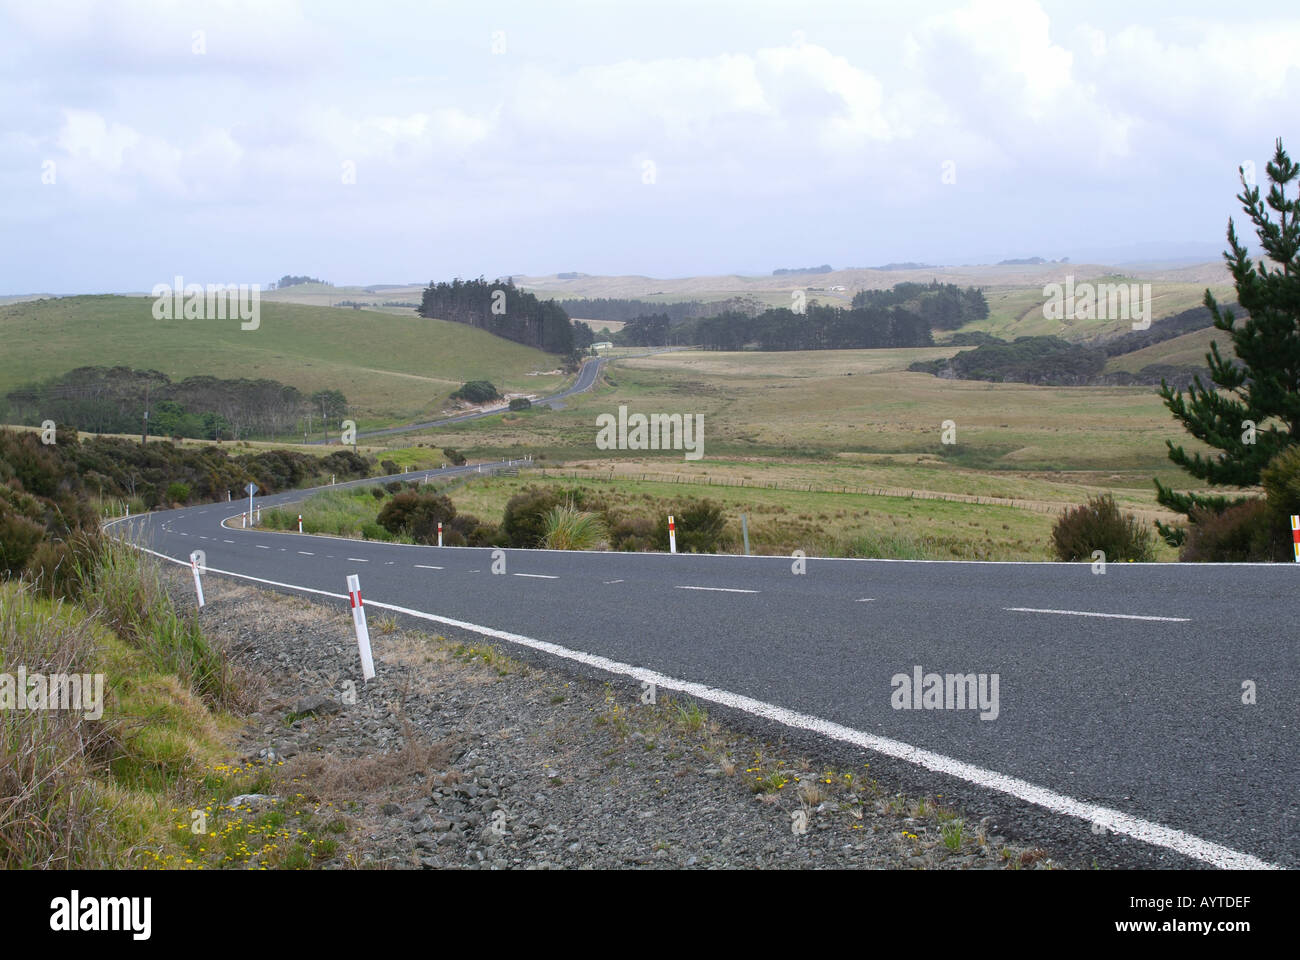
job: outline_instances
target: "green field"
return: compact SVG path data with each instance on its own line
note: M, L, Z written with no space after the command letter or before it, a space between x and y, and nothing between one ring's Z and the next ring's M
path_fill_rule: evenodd
M589 478L689 480L708 492L726 484L831 492L846 490L948 498L952 502L989 497L1042 519L1093 494L1112 491L1121 504L1146 519L1171 517L1154 503L1153 475L1180 489L1188 479L1168 463L1163 442L1167 437L1200 449L1180 431L1151 387L1053 387L946 380L902 369L916 357L949 353L953 348L907 350L741 353L684 351L616 362L596 392L569 400L564 410L508 414L456 425L399 442L455 447L473 458L493 459L533 452L539 465ZM595 417L626 404L631 412L694 413L704 415L704 458L688 462L680 451L598 450ZM957 444L942 444L941 425L947 420L955 422Z
M1191 331L1181 336L1126 354L1111 358L1105 368L1106 372L1117 371L1137 372L1149 364L1166 364L1203 367L1207 365L1205 359L1212 342L1217 342L1221 353L1226 357L1233 356L1231 339L1227 333L1213 328Z
M0 332L6 347L0 354L0 392L83 365L120 365L159 370L176 380L199 374L228 378L269 378L289 384L307 393L320 389L339 389L354 404L363 428L438 415L451 392L468 379L488 379L503 390L542 394L557 390L567 378L557 372L559 358L460 324L420 318L408 310L404 314L262 301L258 329L242 331L238 320L154 320L151 297L82 296L0 305Z
M1058 336L1071 341L1114 336L1130 332L1132 320L1109 320L1087 319L1064 320L1048 319L1044 316L1042 286L1032 288L990 288L985 290L991 313L987 319L968 324L960 328L962 332L982 331L1009 340L1022 336ZM1169 283L1153 282L1151 291L1152 301L1151 313L1153 322L1201 305L1207 285L1203 283ZM1088 280L1093 283L1140 283L1142 278L1116 274ZM1232 286L1223 284L1211 285L1216 295L1232 299Z

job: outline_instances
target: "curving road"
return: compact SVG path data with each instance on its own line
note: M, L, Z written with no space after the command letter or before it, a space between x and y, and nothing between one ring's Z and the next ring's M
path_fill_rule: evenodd
M1300 659L1293 626L1300 615L1300 566L1113 564L1100 576L1085 564L875 561L808 558L803 574L791 558L505 550L505 573L494 575L492 550L408 546L222 527L223 519L240 513L237 502L155 513L115 524L163 556L186 563L192 550L203 549L210 573L251 577L277 586L345 598L345 577L359 573L366 603L506 640L580 666L684 691L799 735L828 739L879 769L904 769L940 777L950 798L1002 800L1045 817L1057 842L1084 851L1129 852L1159 866L1300 867L1300 813L1293 790L1300 767ZM998 674L997 717L988 709L895 709L893 678L919 667L942 674ZM261 498L265 506L300 501L309 491ZM428 476L467 474L473 466L430 472ZM1242 703L1246 682L1254 683L1256 703Z
M490 411L480 411L446 418L382 429L358 432L356 436L361 439L393 435L419 430L430 429L504 413L504 408ZM534 402L533 406L552 406L568 397L591 389L597 381L602 365L607 362L603 357L584 362L573 385L561 392ZM318 440L313 444L323 444L330 441Z

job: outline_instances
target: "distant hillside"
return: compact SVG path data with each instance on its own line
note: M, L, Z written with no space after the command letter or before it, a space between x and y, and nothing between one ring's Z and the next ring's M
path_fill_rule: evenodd
M1137 351L1113 357L1108 361L1105 370L1109 372L1124 371L1135 372L1151 364L1166 364L1176 366L1205 366L1205 358L1212 342L1217 342L1221 353L1227 356L1231 354L1231 339L1225 332L1212 328L1205 328L1154 344Z
M120 366L158 370L177 381L195 375L276 380L309 395L319 390L338 390L346 395L359 422L376 423L441 411L448 395L467 380L485 379L510 392L545 392L563 384L562 374L529 375L556 369L556 357L460 324L421 318L408 309L399 315L263 301L257 330L241 330L239 321L154 320L151 297L81 296L0 306L0 333L6 348L0 352L0 395L18 386L53 377L82 366Z

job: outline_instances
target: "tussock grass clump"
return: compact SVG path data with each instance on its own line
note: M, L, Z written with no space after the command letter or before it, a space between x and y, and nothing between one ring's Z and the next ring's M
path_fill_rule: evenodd
M572 502L551 509L546 515L544 521L544 533L541 545L550 549L573 550L586 550L595 549L608 540L608 531L604 520L597 514L578 510Z

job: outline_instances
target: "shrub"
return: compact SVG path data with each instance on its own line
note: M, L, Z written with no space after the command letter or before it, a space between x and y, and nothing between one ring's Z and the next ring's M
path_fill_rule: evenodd
M178 481L170 483L166 490L166 499L171 502L183 504L189 501L191 494L191 490L188 484Z
M532 405L531 400L525 397L516 397L509 400L509 410L516 411L530 409Z
M488 381L482 380L468 381L450 395L453 400L464 400L471 403L484 403L499 398L500 394L496 387Z
M1291 515L1300 514L1300 444L1288 447L1274 457L1261 473L1261 482L1266 492L1267 502L1276 524L1289 530Z
M716 552L724 533L725 519L720 505L710 500L689 501L675 517L676 541L679 552L705 553ZM656 523L654 538L656 548L665 551L669 549L667 516L661 514Z
M504 544L498 544L499 532L495 526L484 523L475 516L467 514L457 514L450 522L444 532L444 544L455 546L465 545L474 546L495 546ZM454 533L455 540L450 539Z
M1091 561L1093 551L1102 550L1107 561L1152 561L1155 557L1155 534L1130 514L1122 514L1112 495L1106 494L1091 498L1083 505L1070 509L1056 523L1052 532L1052 545L1059 561Z
M386 475L390 475L399 473L401 469L399 464L389 459L384 459L380 464L381 468Z
M361 524L361 533L363 538L368 540L391 541L393 534L378 523L371 521Z
M647 517L634 516L621 518L610 526L610 540L612 548L621 551L649 551L655 548L655 522Z
M1218 513L1196 507L1189 516L1191 523L1179 559L1185 562L1263 562L1288 559L1291 549L1289 542L1289 520L1286 529L1288 536L1284 536L1269 505L1265 500L1254 499L1230 506Z
M412 491L403 491L395 495L384 505L377 518L377 523L392 534L406 533L419 543L437 543L437 523L441 521L445 523L455 517L455 508L446 496L430 493L423 494Z
M546 516L563 502L559 492L533 487L529 487L509 500L504 511L501 529L507 546L518 548L535 548L541 544L547 533Z
M403 483L395 480L383 485L382 489L391 494L396 494L403 489ZM381 489L377 487L374 489L378 490ZM379 496L383 496L381 492Z
M374 486L370 488L370 492L373 498L377 500L382 500L385 495L385 488L380 486Z
M21 573L35 553L45 534L44 526L27 517L11 512L0 512L0 573L15 575Z
M460 466L466 464L466 457L456 450L452 448L444 448L442 451L448 462L456 466Z

